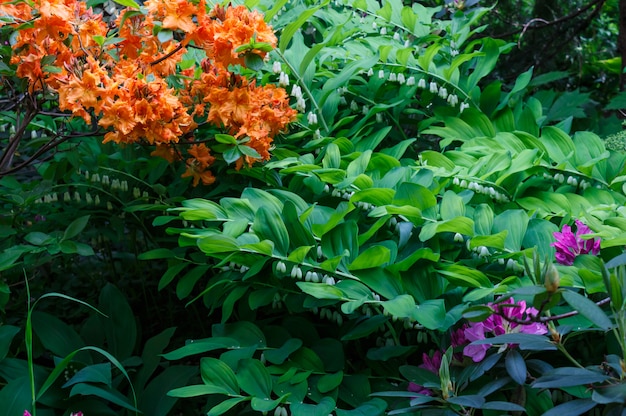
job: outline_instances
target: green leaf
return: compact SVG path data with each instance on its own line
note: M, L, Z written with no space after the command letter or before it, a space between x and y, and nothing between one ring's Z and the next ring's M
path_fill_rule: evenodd
M70 397L77 395L92 395L101 398L119 406L134 412L139 412L139 410L135 407L128 403L127 398L117 391L108 388L104 388L88 384L76 384L70 392Z
M549 410L542 415L545 416L560 416L564 415L571 416L577 416L585 414L589 414L589 410L593 409L597 404L591 399L580 399L576 400L572 400L558 405Z
M39 338L44 347L57 356L61 357L65 357L73 351L84 346L84 342L74 329L57 318L44 312L34 311L32 314L32 323L34 332Z
M137 336L137 330L135 316L126 299L120 290L113 285L109 283L101 290L99 298L99 307L109 318L99 317L102 330L105 335L109 352L119 359L123 360L131 356L134 350Z
M362 318L343 336L341 338L342 341L346 341L359 339L365 337L378 330L382 325L388 321L388 318L382 315L376 315L369 318Z
M4 416L23 415L25 410L29 410L32 412L31 388L28 376L22 376L9 381L0 391L0 403L2 403L2 415Z
M321 377L318 381L317 386L318 390L322 393L327 393L333 390L338 387L341 383L343 379L343 371L338 372L333 374L327 374Z
M489 287L493 287L493 285L486 275L479 270L459 264L454 264L448 265L444 264L440 264L437 271L451 282L458 286L465 287L474 287L478 288Z
M111 388L112 379L111 370L111 363L103 363L101 364L96 364L82 368L69 380L61 387L65 388L80 383L102 383Z
M447 190L444 195L441 202L440 213L442 220L446 221L448 220L452 220L457 217L465 217L465 204L462 198L458 196L454 191Z
M273 364L279 365L284 363L288 359L289 355L298 350L303 344L301 339L295 338L290 338L279 348L266 350L264 353L266 359Z
M168 267L168 268L159 281L158 287L158 291L160 291L170 283L187 265L187 263L179 263Z
M244 359L239 362L239 364L236 378L242 390L254 397L264 399L270 399L272 388L272 381L269 372L261 362L255 359Z
M140 254L137 258L140 260L144 260L165 259L175 257L175 253L171 250L163 248L158 248Z
M186 398L195 397L213 394L225 394L226 390L220 386L208 385L202 384L204 385L194 385L177 388L169 391L167 395L171 397L182 398Z
M390 315L401 318L412 317L416 309L415 301L411 295L404 294L387 301L381 302L381 304Z
M141 395L138 407L142 410L144 415L163 416L170 415L172 410L178 399L167 395L169 391L186 385L192 377L196 376L198 371L197 366L193 366L172 366L165 369L150 381Z
M595 383L601 383L609 379L610 377L597 371L592 371L584 368L566 367L559 367L544 373L531 384L532 387L537 389L548 388L559 388L584 385Z
M139 9L140 8L138 4L133 0L113 0L114 2L126 7L137 9Z
M15 326L9 325L2 325L0 328L0 362L7 356L11 343L13 339L19 332L21 328Z
M506 230L505 249L512 251L518 251L521 249L524 237L528 226L529 218L525 210L507 210L495 217L493 228L493 234L498 233Z
M206 275L210 268L209 266L196 266L190 270L182 277L181 277L176 286L176 294L179 299L182 299L188 296L192 291L195 285L199 279Z
M521 385L525 384L527 376L527 370L526 363L524 359L518 351L514 349L510 349L506 356L505 361L505 366L508 374L516 383Z
M240 344L238 341L232 338L220 337L214 337L206 339L194 341L194 339L184 346L163 355L164 358L171 361L178 360L192 355L201 354L220 349L240 348Z
M201 375L202 379L205 384L223 388L228 395L240 395L239 387L236 375L228 365L218 359L210 357L205 357L201 359L200 366Z
M261 206L256 213L254 222L251 229L258 235L261 240L269 240L273 242L276 254L283 256L287 256L289 245L289 234L285 225L279 213L264 206Z
M82 232L88 223L90 216L86 215L87 216L80 217L70 223L64 232L63 237L61 241L71 239L75 237Z
M233 338L238 342L241 347L254 346L260 348L264 348L266 345L266 340L263 333L254 323L247 321L239 321L231 323L213 325L212 329L213 337L222 337Z
M221 402L217 405L211 408L207 414L207 416L219 416L227 412L232 408L238 404L242 402L252 399L248 397L236 397L225 400Z
M335 286L324 283L300 282L296 282L297 286L304 292L316 298L321 299L343 299L343 292Z
M298 30L321 8L326 6L329 2L328 0L323 3L313 8L308 9L300 14L298 18L294 21L289 24L282 30L279 42L279 48L282 53L284 53L291 40Z
M596 325L606 331L612 328L613 324L606 314L602 310L599 306L589 299L577 293L570 290L563 290L561 293L563 299L583 316L588 319Z
M374 267L381 267L390 261L391 255L389 248L381 245L375 245L368 248L357 256L358 257L347 266L350 271L366 269Z
M292 403L290 407L291 415L294 416L327 416L332 413L335 409L336 405L335 401L330 397L323 397L317 405L312 404L298 403Z
M148 339L144 346L141 357L143 364L139 370L135 379L135 384L140 391L144 388L147 381L153 373L158 367L161 360L161 355L169 343L174 333L176 328L167 328L160 333Z

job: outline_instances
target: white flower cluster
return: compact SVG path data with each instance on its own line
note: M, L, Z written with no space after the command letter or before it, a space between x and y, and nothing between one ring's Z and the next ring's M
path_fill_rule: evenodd
M461 113L466 109L469 108L469 104L465 102L460 103L458 96L455 94L450 94L446 88L442 86L440 87L435 81L431 81L428 86L429 93L435 94L446 101L450 106L455 107L460 104L459 109ZM422 77L417 84L418 88L423 89L427 88L426 80Z
M336 311L332 311L331 309L327 308L319 308L315 307L311 309L313 313L319 313L321 318L323 319L327 319L331 321L334 321L340 327L343 323L343 317L340 313Z
M246 273L250 268L244 265L239 265L231 261L228 265L221 267L221 270L225 272L228 271L233 271L241 273Z
M453 184L462 188L466 188L480 194L484 194L490 197L498 202L509 202L510 200L507 195L504 194L495 189L493 186L485 186L473 181L468 182L466 179L459 180L456 176L453 180Z
M567 175L567 177L562 173L557 173L553 176L547 173L543 174L544 179L551 179L560 184L566 183L568 185L580 188L581 190L585 190L593 185L584 179L579 181L576 177Z
M296 109L300 112L305 112L306 110L306 105L303 94L302 95L302 90L300 86L294 84L292 88L292 90L290 94L292 97L296 98Z
M310 270L305 273L303 273L302 269L298 265L294 265L291 270L290 274L291 278L300 280L304 280L305 282L320 283L324 283L330 285L335 285L336 281L334 277L330 276L327 274L323 274ZM276 272L281 273L287 273L287 266L283 261L279 261L276 265Z

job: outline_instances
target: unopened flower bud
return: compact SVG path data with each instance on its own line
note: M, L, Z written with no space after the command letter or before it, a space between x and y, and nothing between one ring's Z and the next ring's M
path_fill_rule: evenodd
M547 291L552 293L556 292L559 286L560 281L560 277L558 272L556 268L553 264L550 264L547 269L544 278L544 285Z

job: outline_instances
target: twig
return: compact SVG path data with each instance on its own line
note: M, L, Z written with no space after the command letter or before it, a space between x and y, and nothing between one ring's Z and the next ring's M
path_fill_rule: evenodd
M551 21L546 21L542 19L533 19L525 24L524 24L522 28L513 30L502 34L494 35L491 37L498 38L505 38L516 34L525 32L530 29L537 29L555 25L563 22L577 17L585 12L591 8L597 6L601 8L606 0L594 0L594 1L579 9L573 12L568 15L561 17ZM542 21L543 25L539 26L531 26L532 23L537 21Z
M500 310L498 310L493 312L509 322L510 322L522 325L528 325L534 323L544 323L552 321L555 321L578 315L580 311L575 310L565 313L557 315L540 317L541 316L531 316L526 319L521 319L507 316ZM610 302L610 297L608 297L596 302L596 305L600 307Z

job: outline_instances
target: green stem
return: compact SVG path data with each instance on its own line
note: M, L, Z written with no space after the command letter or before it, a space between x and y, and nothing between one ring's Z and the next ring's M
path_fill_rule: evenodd
M555 344L559 350L560 351L565 355L565 357L577 367L583 369L584 367L568 352L563 344L559 343Z
M27 308L28 308L25 332L25 341L26 345L27 361L31 394L31 406L32 416L36 416L36 396L34 374L34 367L32 349L32 339L33 335L32 330L32 311L35 305L30 306L31 296L28 281L25 275L25 282L27 293Z
M331 133L324 117L323 116L322 111L310 90L309 90L304 81L295 68L289 63L285 57L280 51L279 49L275 49L274 51L280 58L289 68L292 74L296 79L298 83L309 98L318 116L324 130L325 134Z

